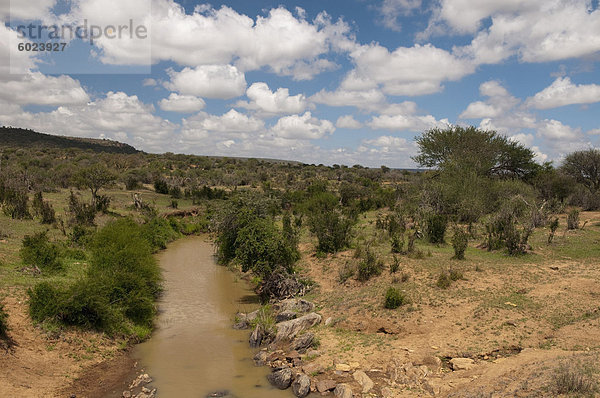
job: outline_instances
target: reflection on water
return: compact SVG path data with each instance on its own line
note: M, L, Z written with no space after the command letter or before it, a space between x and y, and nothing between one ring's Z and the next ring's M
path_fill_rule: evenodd
M228 270L215 264L212 245L201 238L189 238L174 243L158 257L163 271L165 292L159 303L160 311L157 322L157 327L151 339L137 346L134 354L139 360L140 365L154 379L153 386L157 388L159 397L204 397L211 392L227 390L239 398L249 398L292 397L291 393L272 388L265 379L268 369L255 367L251 358L253 353L248 346L248 331L235 331L231 327L235 311L250 311L258 306L256 297L242 281L238 282Z

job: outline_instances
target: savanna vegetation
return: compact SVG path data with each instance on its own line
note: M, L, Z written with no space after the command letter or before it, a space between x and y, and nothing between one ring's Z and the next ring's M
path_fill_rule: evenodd
M595 211L600 210L600 150L590 149L569 154L561 164L538 163L532 150L499 134L468 126L427 130L416 139L419 151L413 160L423 169L416 171L337 165L311 165L285 161L144 153L110 142L55 140L27 131L20 143L14 128L0 131L11 139L0 140L0 289L16 289L26 295L30 318L47 330L55 331L67 327L90 329L138 341L149 335L160 290L160 271L152 254L183 234L208 233L214 237L218 261L248 276L258 289L276 296L275 281L294 280L335 319L338 329L322 332L329 335L356 329L358 312L375 325L383 318L397 324L400 316L415 321L417 316L446 318L437 311L452 302L463 303L484 319L497 309L518 311L525 327L497 338L488 336L469 347L445 343L446 353L482 352L495 346L544 344L530 325L555 331L584 319L597 319L592 305L561 305L540 312L540 298L527 295L539 283L560 283L561 278L533 272L531 267L554 266L554 261L577 261L580 268L597 261L600 230ZM0 337L10 333L0 305ZM472 285L476 279L487 279L488 290ZM475 326L482 333L496 322ZM505 275L520 276L524 287Z

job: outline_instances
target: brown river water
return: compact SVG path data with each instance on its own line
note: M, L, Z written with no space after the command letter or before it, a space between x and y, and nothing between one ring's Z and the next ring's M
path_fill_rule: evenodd
M237 331L232 329L233 316L238 311L250 311L258 307L256 297L243 280L239 280L226 268L215 264L212 244L201 236L175 241L158 258L163 271L164 293L160 301L156 328L151 338L135 348L134 357L138 359L140 367L153 378L152 387L157 388L157 396L161 398L180 397L204 398L211 392L228 390L233 398L271 398L294 397L290 391L282 391L272 388L266 379L268 368L255 366L252 359L253 353L248 344L249 331Z

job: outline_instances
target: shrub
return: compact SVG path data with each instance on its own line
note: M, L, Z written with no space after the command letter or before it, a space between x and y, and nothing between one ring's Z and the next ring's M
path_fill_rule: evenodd
M397 289L393 287L389 287L385 295L385 300L384 307L388 309L395 309L401 306L406 303L406 299L404 295Z
M168 243L179 237L179 233L167 219L155 217L145 224L141 226L141 232L146 241L150 243L153 251L166 249Z
M452 282L452 280L449 273L444 271L439 276L436 285L440 288L445 289L449 288Z
M3 208L4 214L14 219L19 219L30 218L30 215L28 207L28 196L26 191L19 189L5 188L5 191L3 193Z
M425 225L426 227L426 234L428 239L430 243L437 244L444 243L444 237L447 226L447 217L443 215L435 214L430 214L426 219Z
M163 179L156 179L154 183L154 188L156 193L163 194L169 194L169 188L167 182Z
M170 205L171 208L176 209L178 208L178 201L176 199L172 199Z
M398 259L396 255L393 255L393 260L391 265L390 266L390 273L395 273L399 270L400 264Z
M34 321L41 322L52 319L57 320L65 294L48 282L40 282L32 288L28 289L29 301L29 314Z
M357 276L358 280L363 282L369 280L372 276L380 275L384 267L383 261L377 258L377 257L368 247L365 252L364 258L358 265L358 274Z
M452 239L452 244L454 251L454 258L461 260L464 259L464 254L468 245L468 233L463 229L458 227L454 227L454 233Z
M557 228L558 230L559 224L559 220L560 219L556 218L550 223L550 232L549 234L547 243L550 244L551 244L555 235Z
M85 203L81 202L75 194L71 190L69 201L69 211L72 217L71 223L75 225L90 226L94 226L94 220L96 212L96 208L90 204Z
M96 198L96 208L95 208L97 212L101 212L106 214L108 211L109 206L111 201L111 197L104 195L97 195Z
M182 192L180 187L178 186L173 186L173 187L169 189L168 193L170 194L172 198L176 199L180 199L182 196Z
M49 242L46 232L40 232L31 236L27 235L24 237L20 251L20 255L22 260L25 264L37 267L44 271L56 271L62 269L63 265L60 259L60 252L58 247L54 244Z
M580 363L571 363L561 362L555 371L553 377L553 387L555 394L575 394L579 396L595 396L599 389L594 372L589 366L585 366Z
M356 273L356 268L352 263L348 262L345 262L340 268L338 272L338 281L341 285L343 283L350 278Z
M330 253L334 253L342 249L348 245L351 237L351 231L354 221L336 209L333 209L315 213L310 213L308 217L309 227L312 233L316 235L318 240L318 245L317 250L321 252Z
M567 218L567 228L568 230L572 230L579 229L579 210L577 209L573 209L568 213Z
M37 192L34 196L32 203L32 208L36 216L40 217L40 222L43 224L53 224L56 220L55 212L51 204L43 199L42 192Z
M391 244L391 252L394 253L402 253L404 248L405 241L404 240L404 234L394 233L393 233L390 238Z
M72 231L69 235L69 239L73 245L81 247L86 247L90 244L93 237L94 231L90 228L85 227L80 225L75 225L72 230Z
M241 263L243 273L251 270L264 277L268 276L279 265L286 267L290 272L292 264L298 259L299 255L297 248L292 244L295 242L289 242L282 238L281 233L270 219L256 218L240 229L237 235L236 243L235 258Z

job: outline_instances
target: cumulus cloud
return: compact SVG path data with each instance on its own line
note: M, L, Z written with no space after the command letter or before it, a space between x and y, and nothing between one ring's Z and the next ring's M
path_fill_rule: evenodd
M345 115L339 117L336 122L336 126L337 128L358 129L362 127L362 123L358 121L351 115Z
M196 112L204 108L205 102L202 98L194 97L196 96L179 95L176 93L171 93L168 98L162 99L159 103L160 109L167 111L185 113L191 113Z
M139 44L151 45L152 63L169 60L185 66L233 64L242 71L266 69L280 75L290 76L297 80L309 79L320 72L338 67L324 56L349 33L349 26L341 20L334 22L324 11L312 21L305 20L305 12L297 11L297 15L282 7L270 9L266 15L252 18L226 6L216 8L203 4L197 6L188 14L183 6L172 0L152 0L151 16L139 15L147 6L124 5L122 1L116 6L111 6L116 0L74 0L75 6L69 18L93 21L128 19L134 15L151 29L151 39ZM126 40L100 40L97 45L101 50L101 58L105 63L126 64L143 62L148 53L144 47L137 48ZM148 0L134 0L148 4Z
M527 100L527 104L532 107L538 109L547 109L575 104L586 104L600 101L600 85L594 84L587 84L577 85L572 83L568 76L563 78L558 78L550 85Z
M276 136L291 139L318 139L335 131L334 124L327 120L320 120L312 116L311 112L306 112L302 115L293 115L280 118L274 126L273 125L272 131Z
M509 94L507 90L497 81L492 81L481 83L479 90L481 95L489 98L485 102L477 101L470 103L467 107L459 116L460 119L492 118L498 117L506 113L517 105L521 101Z
M383 1L379 9L382 19L382 24L386 27L394 31L401 31L401 25L398 21L398 17L409 15L415 10L421 7L421 0L383 0Z
M399 47L391 52L386 48L377 44L359 46L349 54L355 65L355 69L350 71L342 83L341 88L347 90L362 90L380 87L385 94L413 96L435 93L442 90L444 81L454 81L474 72L474 65L467 59L457 57L445 50L435 47L431 44L421 45L417 44L412 47Z
M243 94L246 88L246 82L244 73L240 72L235 66L229 65L200 65L193 69L187 67L178 72L171 69L167 71L170 77L170 81L165 83L165 87L171 90L179 92L180 94L196 96L207 98L228 99L237 97Z
M323 89L309 98L312 102L336 107L351 106L361 109L370 110L376 110L383 106L386 100L385 96L379 89L359 90L351 90L339 89L333 92Z
M21 105L64 105L83 104L89 101L89 97L78 81L64 75L55 77L51 76L47 76L39 72L32 72L22 75L7 75L0 79L0 98L13 103Z
M397 114L399 115L383 115L375 116L366 124L371 128L376 130L385 129L383 130L398 131L406 130L415 131L421 131L430 129L436 127L446 127L450 123L446 120L438 121L434 116L430 115L418 116Z
M476 63L498 63L516 54L523 62L544 62L594 54L600 50L600 9L592 7L588 0L534 0L528 1L510 0L499 2L473 2L465 0L443 0L434 11L428 29L419 36L422 40L434 34L446 34L451 33L476 35L470 45L457 49L457 53L471 56ZM488 18L492 21L488 28L482 28L482 22Z
M244 101L239 101L236 106L256 111L262 115L268 116L280 114L290 114L299 113L305 110L307 106L306 98L304 94L300 94L290 97L288 88L279 88L273 93L265 82L258 82L252 84L246 92L246 96L250 99L250 102Z

